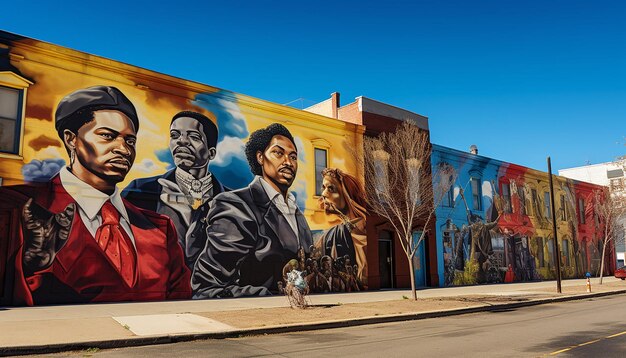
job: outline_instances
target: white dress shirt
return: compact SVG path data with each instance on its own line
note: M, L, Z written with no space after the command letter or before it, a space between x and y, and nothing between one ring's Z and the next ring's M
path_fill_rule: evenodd
M110 200L113 206L117 209L120 214L120 224L124 230L128 235L136 248L134 237L130 225L128 215L117 187L115 189L114 193L110 196L94 188L81 180L74 175L64 166L59 173L62 186L72 198L76 201L79 214L81 219L94 238L98 229L102 223L102 219L100 211L106 201Z
M287 194L287 202L279 191L275 189L261 177L259 176L262 185L266 193L270 199L283 215L286 219L293 231L298 238L298 228L296 216L297 205L295 196L290 192Z

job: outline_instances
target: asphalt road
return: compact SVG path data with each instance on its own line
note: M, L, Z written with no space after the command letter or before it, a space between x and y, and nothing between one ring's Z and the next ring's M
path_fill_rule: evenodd
M534 357L555 355L561 357L626 357L626 294L608 297L544 305L496 312L482 313L442 318L295 333L190 342L184 343L87 352L58 354L54 356L82 355L87 354L97 357L143 357L166 356L189 357L412 357Z

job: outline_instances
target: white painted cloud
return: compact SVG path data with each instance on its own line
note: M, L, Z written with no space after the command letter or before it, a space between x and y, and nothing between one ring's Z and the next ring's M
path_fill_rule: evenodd
M330 167L337 168L345 168L345 158L340 158L334 157L332 160L332 166ZM350 173L353 174L355 173Z
M141 161L141 162L133 164L133 169L134 171L138 171L144 173L151 174L158 170L163 171L165 171L165 167L164 169L162 165L155 164L157 163L151 159L146 158Z
M245 144L241 139L236 137L226 136L223 140L218 143L216 147L216 157L211 162L211 164L216 166L223 167L228 166L232 161L233 157L242 158L245 162Z
M65 152L64 151L64 149L56 147L50 146L49 146L44 149L36 152L35 157L34 159L41 160L53 158L64 158L64 156L61 151Z
M307 197L306 184L307 184L306 180L298 179L292 185L290 189L296 197L296 201L298 207L303 213L306 208L306 201Z
M298 158L300 162L300 164L306 164L306 158L305 153L304 144L301 138L295 135L294 139L297 151L298 151Z

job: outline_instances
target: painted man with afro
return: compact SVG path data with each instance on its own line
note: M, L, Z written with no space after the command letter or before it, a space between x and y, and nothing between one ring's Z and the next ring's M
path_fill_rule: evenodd
M245 151L248 162L255 177L248 186L234 191L221 193L215 197L207 216L208 225L206 246L195 264L192 279L192 288L196 299L215 297L233 297L267 295L278 291L278 283L281 279L283 266L291 259L297 259L297 252L301 248L308 252L312 242L309 226L297 206L295 197L289 190L296 177L298 166L298 152L292 135L283 125L275 123L252 133L246 145Z

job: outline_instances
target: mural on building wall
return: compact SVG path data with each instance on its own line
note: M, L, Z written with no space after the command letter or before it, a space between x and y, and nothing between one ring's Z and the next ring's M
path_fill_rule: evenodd
M356 166L346 158L344 133L323 140L336 147L327 164L336 167L324 170L321 196L310 195L315 182L315 163L310 159L314 140L319 140L320 124L291 126L275 122L276 115L237 105L237 98L224 99L212 92L192 94L193 100L125 85L102 85L102 80L53 68L41 69L37 63L21 63L20 71L34 79L25 108L24 154L19 167L14 160L0 159L0 174L8 185L1 187L2 207L19 216L9 244L6 272L12 274L13 305L32 304L252 296L281 293L293 259L313 292L341 292L367 289L364 194L358 178L350 174ZM65 75L63 83L55 80Z
M439 268L444 286L538 280L555 278L555 245L552 232L552 223L547 174L512 164L466 154L447 148L437 146L433 153L433 163L445 162L455 166L459 174L457 181L437 210L437 230L442 260ZM601 254L600 247L601 233L594 222L592 185L559 178L555 183L555 203L560 256L563 278L584 277L586 272L597 275L600 265Z
M57 107L55 115L55 128L70 158L69 163L48 181L36 184L2 188L2 196L16 202L22 211L19 249L15 255L16 298L26 304L60 302L138 300L184 298L190 295L189 276L175 231L170 220L153 212L140 209L122 200L117 185L124 180L135 160L137 135L140 123L135 108L128 98L115 87L97 86L76 91L63 98Z

